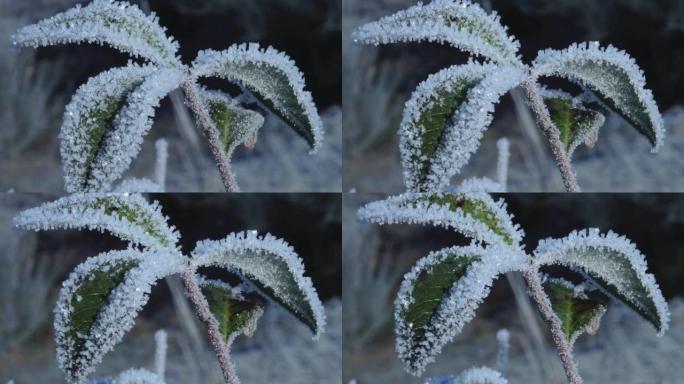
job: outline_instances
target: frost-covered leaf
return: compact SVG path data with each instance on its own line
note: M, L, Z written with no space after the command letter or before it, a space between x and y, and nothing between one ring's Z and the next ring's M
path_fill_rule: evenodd
M662 146L665 134L665 130L663 120L650 90L646 88L646 82L642 71L628 54L611 46L602 49L597 43L572 44L568 49L560 51L548 49L540 52L533 64L535 74L543 76L559 76L577 82L589 90L605 105L619 114L650 141L655 152Z
M223 282L214 280L204 280L201 285L201 290L207 301L212 314L219 324L219 329L225 341L230 345L235 337L244 334L248 336L252 336L256 328L258 319L262 316L264 308L262 304L255 300L251 300L239 293L235 294L235 288Z
M89 191L102 191L109 190L113 182L121 176L129 167L133 159L140 151L144 136L152 126L153 122L152 118L161 100L180 84L184 75L181 70L161 68L156 70L126 96L126 101L116 113L109 127L105 130L90 167L90 172L85 180L85 189Z
M512 222L512 216L507 212L504 200L494 201L491 196L485 193L450 194L446 193L429 194L425 193L406 193L398 196L393 196L381 201L372 202L359 209L358 215L360 219L382 225L403 223L416 224L430 224L452 229L476 240L492 244L503 243L516 246L522 241L523 233L519 226Z
M111 46L117 49L135 56L144 58L158 65L169 66L181 66L176 54L178 49L178 43L166 36L165 29L160 26L157 17L153 15L147 16L138 7L125 2L120 2L109 0L96 0L84 7L78 5L67 11L20 29L13 37L14 43L24 46L36 47L67 43L78 43L85 42Z
M562 91L550 90L544 89L541 93L542 97L550 115L551 120L559 131L559 135L567 153L571 156L575 149L584 142L591 141L598 135L598 131L605 121L605 117L599 112L583 105L579 100L575 99L570 95Z
M162 377L155 373L149 371L145 369L130 369L121 373L116 379L115 384L166 384Z
M470 368L462 372L457 376L452 375L444 377L437 377L429 379L425 384L507 384L508 382L502 375L501 373L490 368L486 367L476 367L474 368Z
M269 234L259 237L255 231L232 233L222 240L216 241L207 240L199 242L192 254L198 265L209 265L224 266L237 273L257 288L259 293L279 304L308 326L318 336L322 333L325 325L325 314L321 303L310 279L304 275L304 267L301 260L294 251L292 247L282 240L274 237Z
M133 326L135 317L147 301L152 286L161 278L179 271L183 265L183 259L180 254L173 252L143 252L130 249L123 251L108 252L89 259L75 268L68 279L63 283L55 309L55 328L58 362L70 381L79 382L87 376L101 360L103 356L113 348Z
M543 284L543 288L549 299L553 310L561 325L561 329L566 340L571 347L578 337L585 332L592 334L598 329L600 319L607 309L606 304L606 297L596 292L584 292L581 286L576 285L562 278L546 278Z
M236 83L249 92L259 101L261 105L272 112L290 126L310 144L314 152L318 149L323 138L322 123L311 95L305 88L305 82L302 74L295 64L287 55L270 47L262 50L257 43L234 45L223 51L204 50L200 52L193 64L193 71L199 76L219 76Z
M667 304L653 275L647 272L645 257L629 240L610 231L603 236L596 227L584 230L571 232L567 237L559 239L545 239L540 242L534 254L536 263L540 265L557 264L568 266L577 269L598 286L602 291L624 303L654 325L660 336L668 329L669 315Z
M159 248L174 248L179 238L174 227L170 227L156 202L150 203L140 195L91 193L89 194L74 194L24 211L15 217L14 224L25 229L36 230L69 229L79 229L86 228L91 230L106 231L134 244L138 244L150 249Z
M409 191L422 192L435 192L444 190L453 175L457 173L467 162L478 147L483 134L490 124L495 106L501 96L520 83L524 74L523 70L515 67L503 67L492 64L469 63L444 69L430 76L418 86L405 106L399 134L400 140L400 150L406 186Z
M253 147L257 140L257 134L264 122L264 117L260 114L254 111L242 108L227 95L221 92L204 90L201 95L205 102L211 119L219 132L219 136L222 142L228 157L230 157L233 152L239 145L243 144L248 147Z
M420 3L374 22L362 26L354 32L353 37L356 41L373 45L401 42L430 41L449 45L492 60L502 64L511 64L522 65L517 54L520 46L516 39L508 35L506 27L502 25L497 13L487 14L479 5L467 0L435 0L426 4Z
M405 364L407 371L415 375L420 375L428 363L432 362L446 344L451 341L474 316L477 308L488 294L492 283L500 274L510 271L523 269L525 265L525 255L517 249L504 246L490 246L486 248L472 245L467 247L452 247L433 252L418 261L411 271L405 275L395 302L395 322L396 348L399 356Z

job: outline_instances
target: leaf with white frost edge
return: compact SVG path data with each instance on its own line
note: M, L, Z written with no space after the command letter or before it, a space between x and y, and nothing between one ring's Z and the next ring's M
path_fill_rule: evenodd
M549 113L551 120L558 131L561 141L568 156L572 156L576 148L583 143L592 142L598 135L598 131L605 121L603 114L584 105L581 101L562 91L545 89L540 92Z
M444 378L434 378L429 380L424 384L507 384L508 382L500 372L484 366L482 367L476 367L467 369L455 376L452 375Z
M541 240L534 254L534 260L537 265L546 265L559 264L577 269L600 288L602 292L624 303L652 324L661 336L667 329L670 317L667 304L653 275L647 272L647 265L644 256L631 241L610 231L603 236L596 227L579 231L573 231L566 238Z
M225 267L238 274L249 283L253 285L261 295L281 305L298 319L308 326L314 333L316 338L323 332L325 325L325 318L324 309L309 277L304 276L304 267L302 261L291 246L284 241L269 234L259 237L255 231L230 233L226 238L218 241L205 240L198 243L192 255L197 264L203 266L218 266Z
M37 47L68 43L76 43L87 42L102 45L109 45L114 48L137 57L142 57L158 65L180 67L181 63L176 55L179 47L177 42L166 36L166 29L160 26L157 18L154 14L147 16L138 7L125 2L118 2L110 0L96 0L84 7L78 5L67 11L20 29L13 37L14 44L37 48Z
M261 105L272 112L292 128L309 143L312 148L312 152L316 152L320 146L323 138L323 125L311 95L305 88L305 82L302 74L293 61L285 54L270 47L263 49L256 43L234 45L223 51L216 51L210 50L200 51L193 64L193 72L200 77L215 76L222 77L239 85L254 96Z
M512 247L495 245L485 248L475 245L465 247L452 247L433 252L418 261L411 270L405 275L395 302L395 325L396 349L408 372L417 376L423 372L427 364L433 361L447 343L451 341L474 316L477 308L488 294L493 281L502 273L524 269L526 260L525 254Z
M650 141L653 147L651 152L657 152L662 145L665 135L665 129L663 120L650 90L646 88L646 82L642 71L628 54L610 45L605 48L601 48L598 43L582 43L573 45L562 51L548 49L540 52L532 64L533 68L533 74L543 76L559 76L578 83L587 89L607 107L620 115Z
M93 161L90 177L87 181L86 189L90 191L109 190L113 182L121 176L129 167L134 157L139 153L144 137L152 126L156 107L158 107L161 100L181 84L184 74L181 70L161 68L155 71L127 96L126 104L117 113L112 123L112 128L105 132L99 151Z
M430 76L418 86L406 103L399 132L401 156L407 190L417 192L432 192L444 190L453 175L459 172L479 146L482 137L492 120L492 113L501 96L519 84L523 80L524 72L521 68L499 66L492 64L469 63L444 69Z
M523 65L518 56L519 42L507 33L507 28L501 24L499 17L495 12L488 14L478 5L466 0L435 0L427 4L420 3L406 9L359 27L352 35L356 42L376 45L390 43L427 41L450 45L476 55L482 56L502 64Z
M488 193L451 194L447 193L430 194L426 193L406 193L398 196L393 196L381 201L372 202L359 209L357 214L360 219L382 225L403 223L414 224L429 224L455 230L478 241L493 244L503 243L518 247L523 237L523 232L518 225L512 222L513 216L507 212L505 203L502 199L494 201Z
M178 234L173 227L169 225L157 202L150 203L139 194L88 193L90 194L75 194L23 211L14 218L14 224L19 227L30 230L81 229L85 228L102 232L106 231L122 239L145 247L149 249L164 248L174 249L178 240Z
M589 334L594 334L598 329L601 318L607 309L606 304L608 298L601 294L596 292L585 292L582 285L576 285L571 282L561 278L556 278L544 277L543 282L543 288L551 303L552 309L560 324L564 336L567 343L572 347L579 336L585 332Z
M133 326L136 315L147 302L151 288L161 278L180 271L185 261L179 253L165 251L155 252L142 252L129 249L105 253L88 259L73 270L67 280L63 283L54 312L55 318L54 322L57 350L57 358L60 366L71 382L80 382L92 372L105 354L111 350Z

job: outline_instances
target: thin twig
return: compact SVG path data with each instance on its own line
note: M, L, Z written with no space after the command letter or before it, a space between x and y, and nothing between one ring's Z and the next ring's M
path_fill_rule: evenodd
M209 305L201 291L196 276L196 266L191 264L183 271L182 276L188 296L196 308L199 318L207 327L209 337L210 341L214 348L225 380L227 384L239 384L239 380L235 372L229 356L229 347L225 342L222 335L217 321L210 311Z
M544 293L542 285L537 269L534 265L530 264L530 266L522 273L527 283L530 295L537 304L544 318L550 326L553 339L558 351L564 370L569 381L573 384L582 384L583 382L572 355L572 348L566 340L563 333L560 321L553 311L551 303L547 295Z
M566 190L570 192L579 192L580 190L576 180L576 176L572 168L569 156L564 149L559 133L552 121L549 113L538 90L537 79L533 74L527 76L522 85L527 97L528 103L550 144L561 174Z
M185 93L188 106L193 112L197 121L208 140L210 149L213 155L219 170L225 189L229 192L237 192L239 189L234 175L232 172L229 159L225 152L217 129L209 117L209 113L200 99L196 78L189 76L182 84L181 86Z

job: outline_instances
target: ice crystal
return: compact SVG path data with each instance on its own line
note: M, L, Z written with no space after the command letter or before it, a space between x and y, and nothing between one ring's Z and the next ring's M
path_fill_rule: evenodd
M661 336L669 327L669 313L667 304L653 275L647 272L647 265L644 256L631 241L610 231L604 235L595 228L573 231L567 237L559 239L545 239L541 241L534 253L535 261L538 265L557 264L577 268L586 275L605 293L622 301L654 325Z
M170 227L156 202L150 203L140 195L93 193L88 194L74 194L24 211L15 217L14 224L25 229L36 230L69 229L87 229L110 233L134 244L138 244L150 249L165 248L173 249L178 241L178 235L174 227Z
M137 57L142 57L158 65L167 66L181 66L180 60L176 56L179 46L173 39L166 36L165 29L160 26L157 18L154 14L147 16L138 7L127 3L110 0L96 0L84 8L79 5L67 11L21 29L13 37L14 43L24 46L36 47L67 43L79 43L84 42L108 45Z
M508 35L507 28L502 25L497 13L487 14L479 5L467 0L435 0L427 4L420 3L374 22L361 26L353 35L355 41L374 45L401 42L427 41L445 44L464 50L470 53L488 58L502 64L512 64L520 66L521 62L517 54L520 46L516 39Z
M216 51L210 50L200 51L193 64L193 71L199 76L218 76L237 83L245 90L254 95L264 107L272 111L305 138L313 148L312 152L318 151L323 138L323 132L322 123L311 95L305 88L305 82L302 74L295 64L287 55L270 47L263 49L256 43L234 45L223 51Z
M525 269L526 255L515 248L502 246L490 246L486 248L472 245L467 247L452 247L433 252L418 261L405 276L398 293L395 303L395 323L396 349L408 372L415 375L420 375L428 363L432 362L446 344L452 340L475 315L475 311L487 295L493 282L501 274L509 271ZM417 286L423 282L429 286L432 275L456 258L469 258L469 263L460 276L454 276L449 267L443 272L455 280L446 286L433 313L427 314L427 323L420 327L407 321L406 315L413 307Z
M449 179L463 167L478 147L483 134L491 122L494 108L500 97L523 80L524 70L514 67L503 67L492 64L469 63L444 69L430 76L418 86L405 106L399 134L401 154L406 186L409 191L442 191L449 183Z
M224 239L216 241L208 240L199 242L192 254L196 264L205 266L213 265L226 267L239 274L254 285L263 296L281 305L306 324L312 329L317 337L323 332L325 325L325 316L322 304L309 277L304 276L304 265L291 246L282 240L269 234L258 236L255 230L230 234Z
M643 73L632 57L610 45L604 48L600 47L597 43L574 44L562 51L548 49L540 52L532 64L535 75L550 76L560 76L579 83L584 86L595 95L602 103L622 116L641 133L647 137L653 146L653 152L657 152L662 145L665 135L663 119L653 98L652 92L646 88L646 81Z
M471 237L477 241L491 244L506 243L518 246L524 234L517 224L512 223L512 216L507 212L505 203L501 200L494 201L487 193L450 194L446 193L429 194L425 193L406 193L401 195L390 197L384 200L370 203L359 209L358 214L359 219L382 225L403 223L416 224L428 224L452 229L467 236Z
M174 273L178 273L184 264L184 259L180 254L163 250L156 252L143 252L130 249L105 253L88 259L77 267L62 285L55 309L55 336L57 347L57 357L60 367L65 371L72 382L82 382L101 360L103 356L113 348L133 325L137 314L147 302L151 288L159 279ZM75 311L75 307L82 301L84 293L88 294L88 308Z

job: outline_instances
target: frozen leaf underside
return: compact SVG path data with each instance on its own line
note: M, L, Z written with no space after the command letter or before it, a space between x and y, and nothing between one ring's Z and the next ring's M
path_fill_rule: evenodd
M477 149L483 134L491 122L494 109L501 96L520 83L523 73L519 68L498 66L493 64L470 64L454 66L442 70L430 76L418 86L406 103L399 132L401 157L404 170L406 187L409 191L432 192L442 191L448 184L450 180L468 161L470 157Z
M147 16L137 7L124 2L120 2L109 0L96 0L84 7L78 5L67 11L21 29L13 36L14 43L21 45L35 47L67 43L77 43L86 42L110 46L136 57L142 57L160 66L181 66L176 56L179 44L166 36L165 29L160 26L157 18L153 15Z
M475 245L467 247L453 247L434 252L420 260L405 276L395 302L395 330L398 354L411 374L419 375L428 363L434 360L445 344L452 340L461 330L464 325L474 317L476 309L488 294L492 283L499 274L513 270L520 270L524 264L524 255L515 248L492 246L485 249Z
M228 158L232 154L236 147L242 144L249 147L253 147L256 142L258 132L264 122L263 116L256 112L242 108L237 105L226 95L217 91L203 91L202 96L205 101L211 119L216 127L219 131L219 136L226 151Z
M32 230L65 229L81 229L86 228L91 230L106 231L131 243L141 245L149 249L162 248L174 248L178 240L178 235L173 227L169 226L157 203L150 203L140 195L93 193L89 194L76 194L62 198L22 212L13 220L16 226Z
M242 298L235 298L231 290L222 284L217 284L210 282L201 287L202 292L208 303L211 312L219 324L219 328L224 339L227 343L231 343L234 338L242 333L250 337L256 328L257 321L263 313L263 307L259 302Z
M272 112L292 128L307 141L315 152L318 148L322 139L322 122L313 101L311 94L305 90L305 82L302 74L291 59L284 54L270 47L262 50L257 43L230 46L227 50L219 52L210 50L201 51L193 64L194 71L200 76L219 76L236 83L249 92L259 101L261 105Z
M606 106L620 115L650 141L655 152L662 146L665 134L665 130L663 120L650 90L646 88L646 83L643 73L631 57L624 52L612 47L602 48L597 44L591 43L579 44L574 44L563 51L545 50L540 53L533 63L535 73L542 76L560 76L580 84L593 93L594 96Z
M535 252L536 262L541 265L550 264L560 264L578 269L604 292L624 303L648 321L653 324L659 334L663 334L668 327L669 315L667 304L653 275L646 272L647 267L645 258L628 239L610 232L603 235L596 229L590 229L573 233L562 239L550 239L542 240Z
M355 31L353 36L356 41L373 45L402 42L428 41L450 45L476 55L482 56L501 64L520 65L520 59L516 56L520 45L513 37L508 35L507 28L502 25L496 13L488 14L478 5L466 0L436 0L426 4L420 3L374 22L362 26Z
M103 356L117 344L134 324L134 319L147 301L151 288L157 280L178 271L182 265L182 258L178 255L163 253L142 252L130 250L105 253L87 260L76 268L62 286L55 310L55 327L58 361L70 381L79 382L87 376L101 360Z
M591 144L598 135L598 131L605 121L605 117L599 112L586 107L575 101L568 95L557 92L542 93L544 102L549 112L552 121L559 132L559 135L567 153L571 156L575 149L584 142L588 142Z
M561 322L561 328L567 342L572 345L581 334L585 332L592 334L597 330L601 318L607 308L605 304L607 302L607 298L597 292L593 292L589 295L585 294L576 295L575 287L572 283L558 279L549 279L542 285L551 302L553 311Z
M428 223L437 226L453 229L476 240L491 244L502 243L515 246L519 244L522 238L522 232L517 225L512 222L511 216L507 213L505 204L502 200L494 201L487 193L468 193L460 194L438 193L434 194L422 193L407 193L402 195L390 197L385 200L367 204L359 210L358 215L360 219L380 224L396 224L400 223L419 224Z
M245 232L230 235L225 239L218 241L201 241L193 252L193 256L200 265L213 265L224 266L237 273L244 279L258 289L259 293L282 306L310 328L317 337L322 332L325 324L325 317L322 305L310 279L304 275L304 267L301 260L287 243L268 234L258 238L257 233Z

